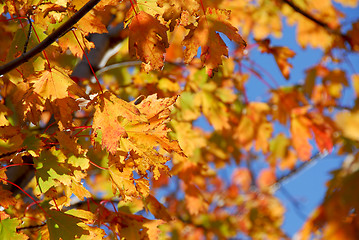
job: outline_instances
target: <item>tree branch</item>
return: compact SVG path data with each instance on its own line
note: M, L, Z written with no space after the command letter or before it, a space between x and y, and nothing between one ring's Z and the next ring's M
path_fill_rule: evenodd
M339 36L345 41L347 41L350 45L350 40L348 36L337 30L332 28L327 24L311 15L303 10L290 0L281 0L288 5L295 11L313 22L322 27L328 32Z
M328 152L320 153L320 152L316 154L307 161L303 163L289 172L289 173L278 178L277 180L272 186L274 189L274 191L278 190L285 181L286 181L294 175L301 171L302 170L309 165L313 163L317 160L321 159L327 156L328 154Z
M67 21L40 43L29 51L17 58L11 61L0 67L0 76L10 71L24 63L45 49L54 42L65 33L71 29L73 25L77 23L80 19L96 6L101 0L91 0L87 3Z
M44 226L47 224L45 223L41 223L43 224L29 226L25 227L21 227L16 229L17 232L24 230L29 229L39 228Z

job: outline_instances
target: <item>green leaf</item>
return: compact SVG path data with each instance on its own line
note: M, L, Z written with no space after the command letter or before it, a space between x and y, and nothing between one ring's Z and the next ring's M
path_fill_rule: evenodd
M16 232L16 228L21 222L21 220L15 219L5 219L0 221L0 239L18 240L19 239L23 240L24 239L28 239L28 237L23 234L19 234Z
M60 182L68 186L71 184L72 178L71 172L64 164L66 158L64 154L60 151L53 148L49 150L42 151L39 158L34 158L34 162L36 170L36 178L39 186L42 192L46 192L52 187L58 186Z
M73 239L81 237L83 235L88 235L89 231L85 230L78 225L78 223L82 223L82 220L71 215L69 215L59 211L50 210L49 212L48 210L47 224L50 236L50 239L57 240L61 239L64 240L73 240Z

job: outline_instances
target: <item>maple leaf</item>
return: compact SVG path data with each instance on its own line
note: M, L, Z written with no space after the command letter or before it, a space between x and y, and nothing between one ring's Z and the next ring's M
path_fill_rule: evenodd
M129 168L124 168L122 172L117 169L113 164L109 169L109 171L111 178L113 182L113 187L118 190L123 198L124 202L132 199L132 197L137 197L138 195L135 185L134 186L133 170Z
M109 92L105 92L93 100L90 104L96 104L93 125L94 131L92 135L93 143L99 143L111 153L111 165L118 163L124 164L126 159L133 162L138 174L144 177L147 177L147 170L152 171L156 180L160 177L160 169L167 173L168 167L164 164L170 159L158 152L155 148L158 146L169 153L174 152L185 156L179 146L177 141L171 141L166 134L171 130L165 125L169 121L170 107L176 102L177 96L171 98L157 99L156 95L149 96L140 103L136 105L129 103L118 98ZM123 168L119 169L113 165L110 172L116 190L117 188L126 200L139 194L147 196L149 192L148 186L149 186L148 180L142 179L133 179L132 168Z
M6 209L11 205L15 205L16 203L16 199L12 196L12 192L9 191L2 188L4 187L0 186L0 206L1 206Z
M232 174L232 182L237 185L241 187L243 190L244 191L248 191L250 188L252 180L250 171L246 168L238 168L234 170Z
M95 47L94 43L93 43L89 41L82 35L81 31L75 31L75 30L67 33L58 40L59 45L64 52L65 50L69 49L73 55L79 58L83 58L83 51L81 47L82 46L86 52L87 51ZM77 40L74 35L75 33L77 37ZM78 41L79 41L81 45L80 47Z
M191 124L187 122L180 122L172 119L171 124L172 128L173 128L175 133L171 132L171 135L175 135L175 139L177 139L179 143L185 154L189 157L193 156L197 150L201 148L206 146L206 140L204 137L204 133L198 128L193 128Z
M96 15L92 12L88 13L82 18L80 20L75 26L79 29L80 29L82 33L86 36L90 33L99 33L99 34L108 32L106 27Z
M151 148L155 145L159 145L169 153L173 151L183 154L177 142L168 140L167 133L171 130L164 125L169 121L170 107L175 103L177 96L171 98L157 99L157 95L152 95L148 97L139 104L135 105L124 101L120 99L108 92L106 92L95 99L98 103L95 107L95 112L93 126L94 131L93 136L93 140L101 134L102 144L109 152L115 154L121 138L123 144L127 144L129 150L134 149L142 153L140 149L143 145Z
M302 48L306 48L309 45L315 48L327 49L331 47L335 39L335 35L331 34L324 28L319 28L317 24L300 14L295 12L286 5L282 12L287 16L287 21L289 25L298 24L297 31L297 40L299 44ZM307 4L303 4L303 10L313 13L313 16L324 23L328 23L328 26L333 29L337 28L339 24L339 20L338 13L334 8L331 1L325 1L321 3L323 4L318 4L314 1Z
M160 70L163 66L165 49L169 46L167 36L167 27L161 24L157 19L143 11L141 11L136 15L134 16L130 23L128 27L130 31L129 34L129 52L131 56L135 56L143 61L142 67L147 73L151 70Z
M200 11L200 5L198 1L194 0L177 1L163 0L157 0L157 3L159 7L164 8L163 18L167 21L171 20L170 25L170 29L172 32L174 28L177 23L181 18L181 15L186 15L193 16Z
M8 126L0 126L0 154L5 153L11 152L20 149L21 146L23 142L23 137L19 128L18 127Z
M280 70L284 77L288 80L289 78L290 73L290 69L293 67L288 61L289 58L293 58L296 54L296 53L287 47L283 47L277 46L271 47L270 45L270 41L271 40L267 39L262 41L256 40L259 44L259 49L263 52L268 53L273 55L278 66Z
M245 47L246 43L238 33L238 30L228 22L230 12L228 11L217 9L207 8L205 15L199 18L197 27L189 26L190 31L183 41L182 43L185 48L184 59L187 64L197 55L198 48L201 47L201 58L202 62L206 67L208 75L212 76L214 71L216 71L222 62L222 56L228 56L228 48L220 36L217 32L222 32L231 40L237 43L241 47Z
M358 41L359 33L359 21L352 23L352 28L347 34L350 38L350 42L351 48L355 51L359 51L359 39Z
M149 240L157 240L161 232L161 230L157 227L164 223L164 221L160 220L151 220L153 221L148 221L143 224L144 229L145 227L146 233L146 234Z
M82 89L70 78L66 70L60 67L55 66L50 69L41 71L35 74L29 78L30 82L34 84L32 86L34 92L41 96L43 99L53 101L56 99L61 99L69 97L69 90L75 94L79 94L81 96L86 96Z
M275 183L276 179L275 171L273 169L269 168L267 169L262 169L257 179L257 184L259 188L263 191L267 191L269 187L273 185Z
M359 98L359 74L353 74L351 77L352 83L356 97Z
M95 108L95 112L92 127L94 131L92 135L93 143L97 140L94 139L100 138L101 142L102 148L106 148L110 153L114 154L117 150L119 144L119 140L124 137L127 138L128 136L124 128L120 123L120 118L126 118L130 120L138 120L147 121L141 114L139 110L133 105L123 100L118 98L114 95L109 92L104 92L106 93L100 95L89 104L96 103Z
M348 81L345 72L339 69L335 69L331 71L326 71L326 73L324 77L323 78L323 83L327 89L329 94L334 98L340 98L344 87L348 85Z
M200 213L206 212L208 209L209 205L206 201L200 190L192 183L185 183L184 185L185 197L185 201L186 207L191 215L196 215Z
M5 105L1 104L0 105L0 126L4 126L9 125L9 122L7 118L10 114L11 116L11 112Z
M94 224L96 219L96 215L92 212L80 209L72 209L65 212L66 215L70 215L75 217L81 219L81 222L78 222L77 225L82 228L85 232L88 232L88 235L82 235L80 239L87 240L99 240L103 239L106 234L104 230L98 227L89 226L88 224L92 225Z
M43 3L43 4L38 5L35 10L34 13L36 20L37 26L40 24L44 29L48 30L54 27L50 25L54 24L59 23L63 21L66 17L66 13L67 7L66 9L66 4Z
M312 123L311 125L311 129L313 133L314 137L314 138L319 149L322 153L326 151L330 153L332 151L333 147L333 134L335 129L335 125L331 119L327 117L325 117L320 114L312 112L308 114L308 116Z
M52 186L57 186L62 183L68 186L71 184L72 177L71 176L71 172L64 164L60 165L59 163L64 163L66 158L61 152L53 149L49 151L42 151L40 156L38 159L34 158L34 162L36 170L36 176L38 184L42 192L47 192Z
M234 138L246 149L248 150L252 147L254 139L256 141L255 146L255 150L261 150L265 154L268 150L268 140L273 132L273 128L272 123L267 121L266 116L270 111L269 106L265 103L255 102L251 102L248 107L247 113L242 116L239 124L235 130Z
M291 129L293 146L297 153L299 158L303 161L306 161L310 159L311 155L312 146L310 145L309 140L311 137L310 129L311 123L310 119L309 119L302 113L306 113L308 109L308 107L303 107L293 110L294 113L291 120Z
M351 139L358 141L359 141L359 128L358 130L359 122L359 112L357 111L355 112L341 112L336 115L336 121L337 125L342 131L344 136Z
M71 92L76 95L82 97L87 98L87 96L84 92L69 76L65 69L55 66L48 70L39 71L28 79L32 84L32 88L27 93L30 97L34 94L40 98L42 102L42 106L44 106L52 112L57 120L61 121L62 125L65 127L72 125L72 113L80 108L75 100L70 93ZM41 107L41 111L43 110Z
M284 170L285 169L291 169L294 167L297 160L296 156L292 150L289 150L290 144L290 140L282 133L281 133L271 140L269 145L270 153L267 160L271 166L275 166L275 165L279 159L280 160L280 164L279 165L280 169Z
M54 147L49 150L43 150L38 158L35 158L34 161L36 172L35 174L40 191L44 193L48 192L52 187L56 187L62 184L72 189L73 192L81 199L92 195L80 184L80 181L83 176L80 171L75 171L76 167L76 161L72 159L73 158L68 159L61 150L56 150ZM71 163L75 165L69 164Z
M172 220L172 218L168 212L165 206L158 201L153 195L149 194L145 199L146 207L155 217L155 218L165 220L163 221L168 221Z
M17 229L16 228L21 224L21 220L17 219L2 219L0 222L0 238L3 239L23 240L29 239L27 238L29 237L22 233L17 233Z
M180 95L176 108L180 108L180 111L176 111L177 117L178 118L185 121L189 121L197 119L201 114L199 107L195 104L193 104L195 101L195 93L188 92L184 92Z
M358 0L336 0L334 1L342 4L342 5L354 8L358 5Z
M72 215L67 214L60 211L48 210L47 213L47 224L46 224L50 235L50 239L73 239L78 238L84 235L88 235L89 231L79 226L79 225L82 221L81 219L76 217Z

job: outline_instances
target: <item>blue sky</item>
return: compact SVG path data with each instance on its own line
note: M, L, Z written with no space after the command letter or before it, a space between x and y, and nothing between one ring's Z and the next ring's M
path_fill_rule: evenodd
M279 188L275 194L282 202L287 210L283 227L287 234L293 236L301 227L305 220L310 214L322 201L325 194L326 188L325 184L331 177L331 171L340 167L344 158L335 154L336 150L335 148L332 153L316 161L294 176L287 181ZM255 50L250 51L250 58L267 70L281 86L290 85L303 82L305 75L305 70L314 65L320 60L322 52L318 49L308 48L304 50L297 45L296 38L295 26L291 27L287 26L284 21L284 30L282 39L276 39L270 36L272 45L287 46L298 54L290 61L294 67L291 72L290 80L286 81L280 72L272 56L268 54L262 54ZM264 101L268 94L268 88L253 76L247 83L247 94L250 101ZM358 54L350 53L345 53L354 67L354 69L350 67L346 63L336 66L346 70L348 79L354 72L358 73L359 71L357 64L359 60ZM344 19L345 25L345 30L348 30L351 25L349 23L359 19L359 8L353 9L346 9L337 4L335 5L348 16ZM343 105L352 105L354 96L353 92L349 90L345 94ZM269 78L265 79L270 82ZM334 65L329 67L335 67Z

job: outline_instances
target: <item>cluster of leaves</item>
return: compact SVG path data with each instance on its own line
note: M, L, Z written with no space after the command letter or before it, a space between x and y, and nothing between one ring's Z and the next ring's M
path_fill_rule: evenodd
M222 239L244 235L257 239L271 239L288 238L282 228L285 209L273 194L283 171L295 172L301 164L310 161L315 148L322 153L329 152L337 145L338 154L348 154L348 159L329 183L325 200L305 224L300 234L305 240L315 233L327 239L357 239L359 230L357 214L359 195L352 191L358 179L359 104L359 74L350 75L340 66L346 58L335 53L359 52L359 20L343 30L340 22L345 17L330 0L322 1L264 1L144 0L132 1L102 0L77 22L71 20L89 4L97 1L41 0L19 0L15 1L0 1L0 30L2 34L0 60L4 65L0 82L0 183L0 239L97 239L218 238ZM298 44L303 48L312 47L322 49L322 60L307 70L305 81L299 84L289 76L293 65L289 62L297 53L286 46L272 46L269 37L282 37L282 17L290 24L296 24ZM274 88L268 83L260 65L250 59L253 50L272 55L284 78L294 82L293 86L282 87L273 80ZM41 53L13 68L6 65L27 55L28 51L50 39L59 27L69 21L73 21L73 26L54 39ZM248 101L246 82L253 77L259 78L269 89L267 102ZM342 107L343 90L354 88L355 104ZM84 58L95 78L90 78L78 69ZM259 158L264 159L265 167L258 172L253 171L252 164ZM357 0L335 0L346 6L357 7ZM219 169L231 169L231 177L219 174ZM211 127L197 126L204 118ZM102 35L105 40L99 44L93 39ZM98 58L105 59L105 63L93 64ZM230 53L227 46L230 40L233 47ZM102 46L110 49L97 52ZM107 60L105 55L113 49Z

